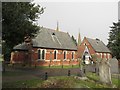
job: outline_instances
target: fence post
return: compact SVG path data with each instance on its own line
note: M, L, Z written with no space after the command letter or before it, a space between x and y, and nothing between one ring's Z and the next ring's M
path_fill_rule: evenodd
M70 70L68 70L68 76L70 76Z
M95 68L95 74L96 72L96 66Z
M99 67L98 69L97 73L98 71L98 77L99 75Z
M46 71L45 76L45 80L49 79L48 78L48 73Z
M84 67L83 71L85 75L86 72L86 69Z

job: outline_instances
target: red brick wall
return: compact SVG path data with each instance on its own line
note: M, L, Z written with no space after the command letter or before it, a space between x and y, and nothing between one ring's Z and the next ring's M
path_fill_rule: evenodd
M56 50L57 52L57 60L60 60L64 58L64 51L66 51L66 56L67 54L66 59L72 59L72 52L74 52L74 57L75 61L77 58L77 54L76 56L77 51L73 51L63 50ZM53 61L54 59L54 49L43 49L46 51L45 54L45 60L50 60L50 57ZM34 52L34 59L37 60L38 58L38 48L33 48ZM49 53L52 52L52 54ZM62 54L61 55L61 53L62 53Z
M85 37L84 39L80 46L78 46L78 57L82 58L83 53L85 49L85 42L91 55L94 54L95 54L95 52L91 45L89 43Z
M64 61L63 57L64 59L64 52L63 54L64 50L60 50L57 50L57 59L54 60L54 49L44 49L45 51L45 60L38 60L38 49L41 49L39 48L33 48L32 59L34 60L33 63L34 64L40 65L47 66L50 64L50 58L52 60L51 65L62 65L61 59L62 61L63 59L63 63L64 65L68 65L72 63L72 64L76 65L74 64L78 64L77 60L77 56L76 55L77 51L75 51L65 50L66 52L66 58ZM27 61L26 56L27 58L26 53L27 52L22 51L18 51L16 52L12 52L11 55L11 62L14 63L19 63L26 59ZM74 52L74 59L72 60L72 52ZM70 59L72 62L70 63ZM49 53L52 52L52 54ZM62 51L62 55L61 53Z
M78 65L80 63L76 61L63 61L63 64L62 61L51 61L51 64L50 61L40 61L35 64L38 66L50 66L48 65L52 66L63 65Z
M85 42L86 44L91 55L92 55L96 54L97 56L97 58L101 58L101 53L95 52L95 51L91 45L90 43L89 45L89 43L86 38L86 36L79 47L78 45L78 57L81 58L82 58L83 53L85 49ZM107 58L108 60L108 53L102 53L102 58ZM109 54L109 58L112 58L111 54L109 52L110 56ZM98 53L98 54L97 55L97 53ZM105 54L106 54L106 55L105 56Z
M102 58L106 58L107 59L112 58L111 54L109 53L102 53ZM96 53L97 57L100 58L101 58L101 53ZM108 54L109 54L109 55L108 56Z
M26 52L22 51L14 51L16 52L12 52L11 55L11 63L21 63L25 60L27 60L28 56L28 54Z

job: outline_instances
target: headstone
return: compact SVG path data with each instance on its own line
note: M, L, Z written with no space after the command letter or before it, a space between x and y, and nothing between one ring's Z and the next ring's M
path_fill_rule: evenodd
M85 77L85 75L81 69L80 72L78 72L77 76L81 77Z
M109 60L110 66L111 64L110 70L111 68L111 73L114 74L115 74L119 73L118 64L118 60L115 58L113 58Z
M99 64L99 72L100 82L108 84L112 84L111 77L110 65L108 61L109 60L104 59L103 58Z

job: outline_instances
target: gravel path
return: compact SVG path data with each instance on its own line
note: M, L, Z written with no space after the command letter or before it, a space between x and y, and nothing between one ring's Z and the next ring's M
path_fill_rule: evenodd
M12 76L3 76L2 79L3 82L8 82L21 80L25 80L34 79L32 78L36 79L40 79L40 78L44 79L45 77L45 73L47 72L48 73L48 77L53 76L67 76L68 74L68 70L70 70L70 74L73 75L78 75L76 74L80 73L80 69L78 68L65 69L59 68L54 68L56 69L50 68L42 69L38 68L34 69L36 68L23 68L25 69L21 68L17 69L11 68L7 68L6 71L9 71L14 73L15 72L16 73L17 72L21 73L19 72L23 73L25 74L23 74Z
M48 77L53 76L68 76L68 70L70 70L70 74L73 75L77 75L81 73L80 70L80 68L72 68L68 69L62 68L64 69L60 68L53 68L55 69L51 68L43 68L45 69L39 68L19 68L15 69L17 68L8 67L7 66L6 71L14 72L12 73L17 72L19 72L24 73L24 74L12 76L3 76L2 80L3 82L7 82L21 80L27 80L35 78L36 79L40 79L40 78L44 79L45 78L45 74L47 71ZM91 71L91 72L95 72L95 65L89 65L84 68L86 68L86 72ZM115 78L119 78L120 79L120 75L119 74L118 75L114 75ZM117 76L119 75L119 77Z

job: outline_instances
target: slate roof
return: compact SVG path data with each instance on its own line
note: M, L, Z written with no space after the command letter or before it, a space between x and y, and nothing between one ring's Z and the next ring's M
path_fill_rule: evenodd
M14 47L13 50L28 50L28 48L26 44L24 43L20 44L19 44Z
M77 47L73 41L69 34L61 31L58 31L46 28L42 28L38 34L37 37L36 36L33 40L32 38L33 46L33 47L48 48L58 49L62 49L65 50L63 49L68 50L77 50ZM26 45L24 44L26 43L21 43L23 44L20 44L14 47L13 49L27 49Z
M110 54L110 51L102 41L95 39L86 38L93 48L96 52L109 52Z
M35 39L33 39L33 47L44 47L49 48L62 49L77 50L77 47L73 41L69 34L61 31L58 31L46 28L42 28L41 30Z

